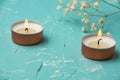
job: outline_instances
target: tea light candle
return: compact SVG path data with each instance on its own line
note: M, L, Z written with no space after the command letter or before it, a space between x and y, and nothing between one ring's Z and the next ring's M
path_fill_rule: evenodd
M111 37L104 35L100 37L96 37L98 36L95 34L90 34L92 35L88 35L84 37L83 36L82 45L82 52L84 56L90 59L97 60L104 60L112 58L115 52L115 49L116 41Z
M21 21L16 23L12 25L12 38L13 42L14 42L21 45L33 45L41 42L43 37L42 32L43 34L43 29L42 25L37 22L25 20L26 21Z
M20 28L22 29L17 29L16 32L23 34L32 34L36 32L36 30L32 28L28 28L24 29L26 28Z

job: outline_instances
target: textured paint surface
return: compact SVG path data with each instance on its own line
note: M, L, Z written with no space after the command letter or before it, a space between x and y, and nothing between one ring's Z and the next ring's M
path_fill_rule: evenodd
M57 0L0 0L0 80L120 80L120 14L115 15L110 17L107 23L105 28L104 33L109 31L116 40L117 43L116 48L116 52L115 56L111 59L106 61L94 61L84 58L81 51L81 41L83 36L88 34L86 33L82 33L81 31L81 27L82 25L80 20L78 16L72 17L72 15L65 16L60 12L59 12L55 9L58 4ZM38 21L43 25L44 29L44 39L42 43L34 46L22 46L14 44L11 39L11 25L16 22L19 21L26 19L27 17L29 20L33 20ZM111 12L112 10L107 7L103 8L107 10L105 11ZM113 0L109 0L113 2L115 1Z

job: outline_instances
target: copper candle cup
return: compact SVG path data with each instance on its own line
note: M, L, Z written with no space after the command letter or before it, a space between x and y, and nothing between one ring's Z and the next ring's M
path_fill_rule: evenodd
M24 21L19 21L21 22L18 22L12 25L12 38L13 42L17 44L26 46L33 45L37 44L41 42L43 38L43 28L40 23L32 21L29 21L29 23L32 27L33 25L33 28L37 28L35 30L37 31L35 33L27 34L18 33L16 30L18 25L19 29L20 27L24 27Z
M94 48L89 46L89 45L87 45L84 40L86 40L87 38L90 38L90 37L92 38L93 36L97 36L96 34L93 34L93 35L87 35L87 36L83 37L83 40L82 40L82 52L84 56L89 59L92 59L92 60L107 60L107 59L111 59L114 55L115 54L115 44L116 44L115 40L112 38L108 36L105 35L102 35L107 38L110 39L112 43L109 43L113 45L109 46L108 48ZM109 42L108 40L107 42ZM112 43L113 43L113 44Z

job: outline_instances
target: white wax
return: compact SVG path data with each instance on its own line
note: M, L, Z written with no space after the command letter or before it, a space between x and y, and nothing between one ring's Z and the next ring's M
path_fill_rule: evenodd
M94 41L98 41L100 38L95 35L89 35L91 36L87 36L83 38L83 44L87 46L87 47L91 47L89 44L89 43ZM114 46L115 46L116 43L114 39L110 37L103 35L101 39L103 40L101 41L109 45L108 46L107 48L110 48ZM94 48L93 46L92 48Z
M30 28L36 30L32 33L30 34L33 34L38 33L42 31L43 29L43 27L38 23L31 21L29 21L28 26L29 30ZM24 24L24 21L20 21L22 22L19 22L13 25L12 30L17 33L25 34L26 33L17 32L18 30L22 28L26 28Z

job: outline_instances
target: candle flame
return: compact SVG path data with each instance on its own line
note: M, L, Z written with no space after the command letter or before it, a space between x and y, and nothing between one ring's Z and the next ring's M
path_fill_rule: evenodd
M28 20L26 19L24 23L25 27L28 27Z
M29 32L28 25L28 20L26 19L24 23L25 27L25 31L28 32Z
M102 37L102 31L101 28L98 32L98 36L97 34L98 37Z

